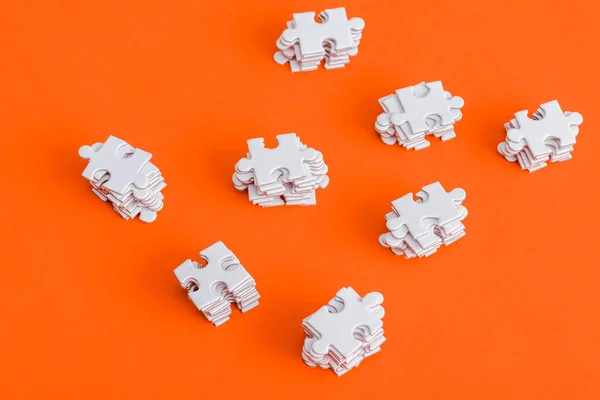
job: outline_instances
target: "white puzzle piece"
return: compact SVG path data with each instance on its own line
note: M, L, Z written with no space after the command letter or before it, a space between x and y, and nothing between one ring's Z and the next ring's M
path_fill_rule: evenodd
M517 112L514 119L505 124L506 139L498 145L498 152L504 156L507 161L514 162L518 161L522 169L527 169L530 173L546 167L547 161L556 162L562 162L572 158L571 152L573 151L579 131L579 126L583 121L582 115L575 112L563 112L558 102L554 100L544 104L534 113L533 118L529 118L527 110Z
M316 70L323 60L325 69L335 69L342 68L350 61L350 57L356 55L365 24L363 20L359 18L348 19L344 8L327 9L319 15L320 22L315 21L315 12L295 13L292 21L287 22L287 27L277 41L278 52L274 54L274 59L279 65L289 62L292 72L303 72Z
M282 42L291 44L298 43L301 55L308 55L322 52L324 41L330 41L334 43L337 49L344 50L352 48L355 44L351 32L364 30L364 21L359 18L348 19L344 8L328 9L325 12L321 23L315 22L315 12L297 13L293 14L294 27L291 29L286 29L282 35Z
M383 334L383 322L384 310L382 306L383 296L376 292L370 293L361 298L351 287L340 289L328 305L322 307L315 313L304 319L302 324L307 336L305 340L302 352L302 358L307 365L312 367L331 368L339 377L361 363L366 358L380 351L380 347L385 341Z
M96 143L90 146L83 146L78 150L81 157L90 160L82 175L89 180L92 186L92 190L101 200L110 202L117 213L125 219L134 218L139 215L141 221L149 223L156 220L157 214L163 207L163 196L161 192L166 186L159 169L150 162L152 155L142 150L134 148L124 141L111 135L105 143Z
M147 178L140 175L140 171L148 163L152 156L151 154L139 149L133 149L124 141L113 136L110 136L105 143L95 149L90 146L83 146L78 150L81 157L90 160L82 175L90 181L98 171L107 171L110 175L110 179L103 185L108 189L117 193L123 193L132 183L137 185L140 189L146 187L148 183Z
M378 100L384 111L378 116L375 125L375 129L380 135L383 142L389 145L398 144L408 149L420 150L429 147L430 143L426 138L427 135L433 135L443 141L455 138L454 124L462 118L462 113L460 109L464 106L464 101L461 97L455 96L444 90L441 81L427 83L423 82L417 85L397 90L395 94L389 95Z
M464 105L463 98L456 96L447 96L440 81L428 83L423 82L416 86L405 88L395 91L402 108L402 112L396 112L391 114L391 121L393 125L399 126L406 122L410 125L412 132L416 133L426 131L430 128L426 122L427 118L435 117L438 121L436 126L446 126L453 123L459 116L460 110Z
M217 327L228 320L231 313L230 303L236 303L239 309L244 313L257 306L260 297L255 288L256 284L252 277L240 263L236 257L222 242L218 242L201 251L200 256L207 264L203 267L198 263L188 259L175 269L174 273L181 286L188 290L188 296L199 310L203 312L207 319Z
M236 170L242 173L253 171L254 177L254 182L258 185L270 183L274 181L274 177L279 175L283 169L286 174L286 178L290 180L294 180L305 176L305 163L316 157L316 152L312 149L301 149L300 142L295 134L282 134L277 136L278 147L271 149L264 148L264 139L260 138L248 140L248 145L250 157L242 159L236 164Z
M273 149L264 148L264 138L252 139L248 141L249 151L246 158L242 158L236 165L232 180L235 188L240 191L247 190L249 200L254 204L265 208L284 205L299 205L306 206L316 204L315 191L320 188L326 188L330 181L327 176L328 168L324 161L321 153L302 144L298 137L292 133L277 136L278 146Z
M464 200L466 196L466 192L462 189L458 188L447 193L439 182L425 186L419 194L420 201L415 201L412 192L392 202L392 206L399 216L389 219L386 224L387 228L393 231L406 227L411 234L416 237L427 233L428 229L431 225L437 225L442 226L459 218L463 213L456 205Z
M385 216L388 232L381 235L378 240L382 246L390 248L394 254L403 255L407 258L417 257L426 257L434 254L441 245L447 246L465 236L465 227L462 222L468 214L467 208L462 205L462 201L466 198L466 192L459 188L446 192L438 181L426 186L416 194L417 199L410 193L392 202L393 211Z

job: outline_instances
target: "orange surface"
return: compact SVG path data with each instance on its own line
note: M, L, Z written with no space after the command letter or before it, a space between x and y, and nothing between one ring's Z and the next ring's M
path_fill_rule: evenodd
M600 395L600 269L597 261L600 127L597 117L599 85L598 3L557 1L411 2L240 1L83 1L5 1L0 16L0 86L2 269L0 288L0 399L182 399L186 398L469 399L597 399ZM362 294L377 290L384 294L386 342L381 352L338 380L332 372L308 368L301 360L302 319L327 302L339 288L349 284ZM234 165L246 152L246 139L263 136L273 146L276 133L296 132L306 144L322 151L330 168L331 186L318 192L317 207L255 208L230 183ZM123 220L92 194L81 172L87 163L76 155L79 146L105 140L110 133L150 152L166 178L165 207L154 224ZM427 259L405 261L377 244L392 200L436 180L467 190L467 237ZM464 119L457 124L457 139L415 153L383 144L371 127L380 111L377 99L403 86L440 79L451 93L465 98ZM272 61L276 40L292 13L341 6L367 22L359 53L344 70L294 74ZM171 272L180 262L220 239L230 247L256 279L262 298L260 307L242 316L236 309L230 321L218 329L210 325L188 299ZM573 160L530 174L505 161L495 150L504 136L503 123L521 109L535 110L541 103L557 98L565 110L582 112L584 119Z

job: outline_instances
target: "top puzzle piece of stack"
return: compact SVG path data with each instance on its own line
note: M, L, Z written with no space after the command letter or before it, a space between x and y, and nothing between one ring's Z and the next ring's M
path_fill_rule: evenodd
M140 149L134 148L124 141L111 135L104 143L99 142L90 146L86 145L79 148L79 155L90 162L81 174L91 182L93 192L104 201L110 201L115 211L125 219L133 218L139 215L140 220L149 223L155 221L158 211L162 210L164 197L160 191L167 186L158 168L149 161L153 155Z
M263 207L269 207L283 205L316 205L315 189L324 188L328 185L329 179L326 174L328 170L327 166L324 162L322 153L303 144L294 133L277 135L278 146L273 149L264 148L264 138L248 139L249 153L236 164L236 170L233 175L233 182L237 190L243 191L247 189L249 198L254 204Z
M518 111L512 120L505 124L506 134L506 140L498 145L498 151L510 162L518 161L522 169L527 169L530 173L545 167L548 160L552 162L562 162L572 158L571 152L573 151L580 125L583 121L582 115L576 112L563 112L557 100L555 100L544 104L535 112L532 119L528 118L528 110Z
M306 364L312 367L330 368L339 376L358 366L364 359L380 351L380 347L385 341L382 319L385 313L384 309L381 305L383 301L383 295L377 292L372 292L361 298L350 286L338 291L336 295L329 303L310 316L304 319L302 325L306 334L302 355Z
M279 51L275 53L274 58L277 63L282 64L289 62L292 72L303 72L316 70L323 59L325 60L325 69L343 68L350 61L350 57L356 55L365 24L361 18L347 18L345 8L328 9L318 15L321 23L315 21L315 12L295 13L292 21L287 22L287 28L276 42Z
M174 273L183 288L188 289L188 297L207 318L214 326L219 326L229 320L231 313L231 303L235 303L242 313L246 312L258 306L260 296L256 288L256 283L231 250L226 247L223 242L218 242L200 252L201 259L206 263L204 266L197 262L188 259L175 269Z
M396 93L379 99L380 104L385 111L378 116L375 126L376 131L380 134L383 142L389 145L397 143L408 149L420 150L429 146L430 142L426 139L426 135L433 135L443 141L449 140L455 137L454 123L459 121L462 117L461 109L464 105L464 100L460 97L451 95L450 92L444 91L441 81L427 83L423 82L415 86L410 86L396 91Z
M385 216L388 232L380 236L379 241L382 246L390 248L395 255L403 255L408 259L415 257L426 257L436 252L439 247L450 244L465 236L465 228L462 222L466 217L468 213L462 202L466 197L466 192L459 187L447 193L438 181L426 186L416 194L417 200L413 198L413 193L409 193L402 197L391 202L393 211Z

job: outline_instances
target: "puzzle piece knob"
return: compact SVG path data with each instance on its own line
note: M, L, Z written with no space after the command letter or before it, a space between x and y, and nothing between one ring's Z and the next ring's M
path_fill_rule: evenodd
M93 151L92 147L88 145L84 145L79 148L78 153L80 157L86 159L90 159L94 151Z

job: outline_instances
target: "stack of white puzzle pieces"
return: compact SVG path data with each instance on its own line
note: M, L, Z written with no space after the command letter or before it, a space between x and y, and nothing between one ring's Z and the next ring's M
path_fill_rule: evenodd
M527 169L530 173L545 167L547 161L560 162L572 159L571 153L576 142L576 137L579 131L579 126L583 121L582 115L576 112L563 112L557 100L555 100L544 104L535 112L532 119L529 118L527 110L517 112L514 119L505 124L506 134L506 139L498 145L498 151L510 162L518 161L522 169Z
M79 155L90 162L81 174L91 182L92 190L99 198L112 204L115 211L125 219L133 218L139 215L140 220L147 222L153 222L157 216L157 212L163 208L163 196L161 192L166 186L160 170L150 162L152 155L140 149L134 148L124 141L111 135L104 143L96 143L90 146L86 145L79 148Z
M331 368L339 377L360 364L362 360L380 351L380 347L385 340L383 326L384 309L381 305L383 301L383 295L377 292L372 292L362 298L350 287L340 289L331 301L309 317L305 318L302 324L306 335L302 353L303 361L311 367Z
M303 72L316 70L322 61L325 60L325 69L343 68L350 61L350 57L356 55L365 24L363 20L359 18L348 19L344 8L327 9L318 16L322 23L315 21L315 12L295 13L292 21L287 22L287 28L277 41L278 52L276 52L274 58L277 63L282 64L289 62L292 72Z
M203 312L207 319L217 327L230 319L231 312L230 303L235 303L243 314L257 306L260 296L256 289L256 283L252 277L240 263L236 257L222 242L218 242L200 252L200 258L206 262L205 266L188 259L175 269L174 273L181 286L188 291L188 296L198 309Z
M248 140L249 153L236 164L233 179L234 186L240 191L247 190L249 199L254 204L263 207L270 207L282 205L316 205L315 189L324 188L328 185L329 179L326 174L328 169L320 152L304 145L294 133L277 135L278 146L272 149L264 148L264 138Z
M392 211L385 216L388 232L380 236L379 241L382 246L390 248L395 255L403 255L408 259L415 257L426 257L436 252L439 247L453 243L465 235L465 227L462 222L467 217L467 210L461 203L466 197L466 192L459 188L447 193L439 182L425 186L416 196L418 200L414 200L413 193L409 193L402 197L392 202Z
M455 137L454 124L462 118L461 109L465 103L461 97L453 96L443 89L441 81L427 83L423 82L415 86L411 86L398 90L394 93L378 100L384 111L377 118L375 129L380 135L383 142L389 145L398 144L408 149L420 150L429 146L430 142L426 139L426 135L433 135L443 141L449 140Z

